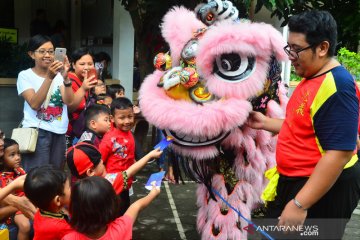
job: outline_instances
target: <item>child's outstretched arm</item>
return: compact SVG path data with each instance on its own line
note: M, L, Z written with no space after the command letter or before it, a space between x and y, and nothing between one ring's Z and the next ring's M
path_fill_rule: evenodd
M146 155L144 157L137 161L126 170L127 176L130 177L134 176L135 174L145 166L147 162L153 158L159 158L163 152L158 148L151 151Z
M149 194L146 196L136 201L132 204L130 206L124 215L127 215L132 218L133 223L135 222L138 215L140 211L146 207L158 196L160 192L160 188L158 188L155 186L153 186L153 187Z
M17 178L12 182L6 186L4 188L0 189L0 201L1 201L6 197L13 191L18 189L22 189L25 179L26 175L23 175Z

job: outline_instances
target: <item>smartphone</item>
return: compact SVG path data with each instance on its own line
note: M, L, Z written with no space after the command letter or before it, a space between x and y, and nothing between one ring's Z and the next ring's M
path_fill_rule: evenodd
M98 79L97 74L97 72L95 68L91 68L93 69L89 69L87 73L87 77L88 79L93 76L95 76L94 80L97 80Z
M57 60L61 62L64 62L66 54L66 50L67 52L66 48L56 48L55 51L55 60Z

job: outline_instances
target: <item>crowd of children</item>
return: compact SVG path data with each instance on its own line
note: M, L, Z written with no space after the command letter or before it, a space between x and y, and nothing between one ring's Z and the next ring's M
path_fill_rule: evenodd
M31 112L29 127L33 127L30 123L38 121L41 125L39 138L50 139L53 143L65 144L65 127L69 122L67 147L65 158L71 177L64 169L61 160L58 164L44 163L32 166L27 153L28 168L22 169L22 160L17 142L9 138L0 137L0 188L0 217L3 223L16 225L17 230L15 239L66 239L132 239L132 226L139 212L145 207L159 194L160 190L154 186L148 195L131 204L129 195L135 174L145 166L150 160L159 158L163 152L156 148L135 161L135 140L132 133L135 123L135 115L140 113L140 109L125 97L125 89L119 84L113 84L106 87L104 80L96 76L90 76L91 69L95 68L92 52L84 48L75 50L69 62L66 56L64 62L54 61L54 48L48 37L36 35L31 39L33 43L28 55L35 60L35 66L27 71L31 75L23 77L22 84L18 86L19 94L25 98L26 111ZM49 106L60 104L62 110L56 118L46 119L48 106L43 106L49 96L51 100ZM61 152L54 152L44 141L41 146L37 145L36 150L45 149L50 158L55 154L62 156ZM31 83L36 74L40 83L35 87ZM10 203L21 197L29 202L19 201L18 205ZM51 132L41 127L51 124ZM57 123L62 126L61 132L54 128ZM29 155L39 157L38 152ZM62 140L57 142L55 135ZM58 99L59 103L52 102ZM57 86L52 86L55 81Z
M24 192L20 191L12 192L17 195L24 194L37 208L32 222L20 212L14 211L9 218L18 228L18 234L17 239L92 239L131 239L132 233L132 226L140 210L145 207L159 194L160 190L154 187L147 196L130 205L129 190L131 188L133 176L146 165L149 160L159 158L163 152L158 149L154 149L138 161L135 161L135 142L131 130L134 125L134 106L128 98L120 97L113 100L109 109L107 105L94 103L85 110L85 130L77 143L69 148L66 153L67 165L71 173L71 177L63 170L51 165L46 165L33 168L28 172L23 186ZM17 179L26 174L21 167L21 158L18 144L13 139L5 138L4 141L0 167L1 175L0 183L2 188L12 184ZM29 235L32 227L34 235Z

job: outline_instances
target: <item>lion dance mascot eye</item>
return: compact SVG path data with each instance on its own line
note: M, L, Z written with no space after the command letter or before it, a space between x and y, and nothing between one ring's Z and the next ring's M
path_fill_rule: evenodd
M280 33L270 25L263 23L254 23L238 19L238 12L230 1L210 0L205 4L201 5L193 12L182 7L175 7L165 15L161 26L162 35L170 47L170 53L159 53L154 60L154 64L157 69L144 80L140 90L140 106L143 114L150 123L162 130L165 136L174 139L170 147L183 157L181 164L188 174L199 183L197 191L197 204L199 208L197 219L197 227L203 239L247 239L247 232L243 229L249 224L243 219L221 199L214 192L218 193L232 206L246 218L250 220L252 211L262 204L261 195L268 181L264 176L265 171L275 166L276 136L263 130L254 130L246 125L247 119L252 111L260 111L271 117L283 117L285 106L287 102L286 91L281 81L280 70L278 62L287 59L283 49L285 44Z

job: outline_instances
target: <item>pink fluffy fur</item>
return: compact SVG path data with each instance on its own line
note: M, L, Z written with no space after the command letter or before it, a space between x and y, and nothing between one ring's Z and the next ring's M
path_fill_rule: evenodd
M287 58L282 48L286 45L280 33L268 24L258 23L234 23L230 21L224 21L208 28L204 35L199 38L196 60L196 67L199 74L209 91L220 99L200 105L189 101L172 99L165 93L164 89L156 86L164 72L156 71L148 76L144 81L140 90L140 106L143 114L149 122L161 129L169 129L175 132L192 136L209 137L214 137L223 132L230 133L221 143L222 149L234 149L236 154L232 168L238 181L230 193L226 187L223 176L219 174L214 175L212 179L212 187L217 191L246 218L250 219L251 211L261 203L260 195L267 182L263 175L265 171L275 165L275 147L277 139L271 133L261 130L255 130L246 126L246 121L253 108L248 99L257 95L263 89L269 66L270 55L274 55L279 61ZM238 216L236 212L230 209L224 216L221 212L221 208L227 208L224 202L217 197L218 201L212 200L205 185L199 185L197 191L197 205L199 209L197 220L197 227L202 239L247 239L247 233L243 228L249 224ZM195 14L182 7L176 7L168 12L165 16L161 27L163 36L170 46L173 67L178 66L181 52L184 46L193 36L193 32L206 26L196 18ZM231 82L220 79L213 72L213 65L217 56L227 53L238 53L242 56L256 56L256 67L252 74L242 82ZM210 158L215 160L219 153L216 145L200 147L185 147L172 144L174 150L197 161ZM266 114L271 117L282 118L284 114L287 101L286 90L281 83L279 89L280 105L272 100L268 103ZM216 237L213 233L213 225L221 231ZM240 226L236 225L240 220Z
M162 25L161 26L163 38L169 43L173 65L178 65L180 57L180 53L183 47L193 36L193 32L198 29L206 27L202 22L196 19L195 13L183 7L175 7L171 10L164 16Z
M239 23L225 22L222 24L209 28L203 38L200 38L197 60L197 68L200 73L206 80L209 91L219 96L233 97L245 99L255 95L263 89L264 84L268 67L268 62L273 52L281 61L287 58L281 46L285 46L285 43L282 39L281 34L268 24L252 23ZM213 64L217 56L225 53L238 53L244 56L256 56L256 68L254 72L249 78L244 81L237 83L221 81L213 74Z
M217 101L200 105L181 100L175 100L168 97L162 88L153 87L157 84L162 73L158 71L147 77L142 85L140 92L140 106L143 113L147 118L149 122L153 123L158 127L162 129L168 128L174 131L196 136L204 136L213 137L219 134L223 131L229 131L238 126L243 125L248 116L249 112L252 110L252 106L248 101L237 98L222 99Z

